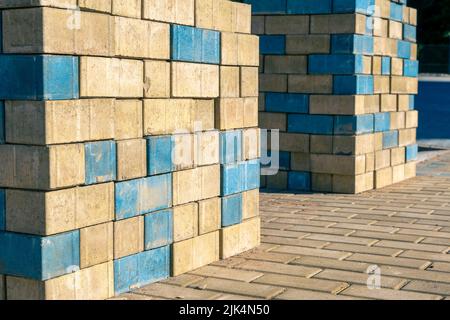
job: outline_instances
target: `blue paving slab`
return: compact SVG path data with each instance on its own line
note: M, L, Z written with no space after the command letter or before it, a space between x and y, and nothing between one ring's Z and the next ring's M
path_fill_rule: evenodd
M77 271L80 266L80 256L79 251L80 245L79 234L79 230L69 232L47 237L42 237L38 236L5 232L0 232L0 274L22 277L36 280L43 281Z
M391 3L390 14L390 18L393 20L397 21L402 22L403 18L403 5L392 2Z
M173 210L169 209L151 213L144 216L144 242L145 250L149 250L162 247L169 245L173 243Z
M115 183L115 212L116 220L127 219L136 216L140 214L139 197L139 191L141 179L133 180Z
M128 292L134 289L168 278L170 274L170 261L171 251L170 246L163 247L143 252L137 254L114 260L114 280L115 294L117 295Z
M334 120L332 116L322 115L301 115L290 114L288 117L288 132L295 133L316 134L320 134L329 135L333 134L333 124Z
M332 13L332 0L287 0L287 14L321 14Z
M234 194L241 193L244 189L244 179L243 175L246 172L242 168L241 163L231 164L221 165L221 196L228 196Z
M375 0L333 0L333 13L355 13L369 14L373 11L373 7L375 4Z
M171 54L172 60L180 61L219 64L220 62L220 32L216 31L197 28L188 26L178 25L171 25Z
M222 198L222 205L221 209L222 219L221 218L223 228L242 223L243 207L243 197L242 193L233 195L227 196Z
M372 55L374 50L374 41L372 36L365 35L345 34L337 34L331 36L332 42L331 48L333 54L359 54Z
M406 146L406 162L414 161L418 159L418 146L419 145L416 144L412 145Z
M308 66L309 74L334 74L341 75L339 74L349 75L360 74L364 72L363 55L345 54L334 54L332 55L308 55Z
M311 191L311 173L309 172L290 171L289 173L288 171L288 189L290 190L307 192L305 191Z
M112 181L116 180L116 143L113 141L103 141L99 142L85 143L85 183L88 185Z
M397 54L399 58L406 59L410 59L411 57L411 43L407 41L399 41L397 42L398 46L398 49Z
M377 132L389 131L390 130L391 116L389 112L385 112L387 113L378 113L374 114L374 131Z
M271 92L267 92L265 95L265 107L266 112L271 112L294 113L309 113L309 95L301 94L275 93Z
M389 57L385 56L387 57L382 57L382 75L390 75L391 73L391 57Z
M374 90L374 83L373 76L367 75L356 75L352 76L344 75L333 76L333 93L337 95L368 94L366 95L373 94Z
M392 130L394 131L389 131L383 132L383 149L388 149L398 147L399 143L399 132L396 130Z
M403 73L404 76L409 77L418 77L419 73L419 62L414 60L404 60Z
M58 100L75 99L79 98L79 62L78 57L49 55L0 55L0 78L9 80L0 82L0 100Z
M147 137L147 173L151 176L166 173L172 172L174 168L173 163L173 140L172 136L166 135L168 136L155 136Z
M5 191L4 189L0 189L0 231L4 231L6 227L6 196Z
M243 178L242 192L260 188L261 166L259 158L254 160L251 160L241 163L241 171L242 171L241 175Z
M286 36L282 35L264 35L260 36L260 54L267 55L284 55L286 52Z
M0 144L4 144L5 142L5 106L3 101L0 101Z
M416 42L417 38L417 30L416 26L411 25L407 24L404 24L403 27L403 36L404 40L410 41L412 42Z
M286 13L286 6L287 0L276 0L278 1L270 0L245 0L242 2L253 5L252 6L252 13L255 14L281 14Z
M336 116L334 124L334 134L339 135L357 135L367 133L372 133L374 130L374 118L373 114L365 114L367 115L345 116Z
M220 133L220 164L226 164L239 162L243 160L242 155L243 143L243 139L242 130L234 130L230 131L225 131Z

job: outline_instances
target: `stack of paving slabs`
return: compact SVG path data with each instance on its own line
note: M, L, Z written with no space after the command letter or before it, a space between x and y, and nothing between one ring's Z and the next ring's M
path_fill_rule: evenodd
M178 275L256 247L260 240L258 204L259 174L258 85L259 37L251 35L251 10L249 5L229 1L213 0L7 0L0 3L2 23L0 65L1 134L0 159L0 299L104 299L174 275Z
M417 151L416 138L416 128L418 124L418 113L414 109L414 96L417 92L418 82L418 69L416 37L416 10L406 7L406 0L245 0L253 5L253 33L260 35L261 53L260 74L260 128L280 129L280 171L277 175L264 178L262 185L268 188L323 192L357 193L390 185L415 176Z

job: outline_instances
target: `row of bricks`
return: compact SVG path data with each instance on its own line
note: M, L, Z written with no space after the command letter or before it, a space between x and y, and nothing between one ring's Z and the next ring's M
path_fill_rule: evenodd
M91 57L80 57L41 55L30 56L18 55L0 55L0 77L11 80L0 85L0 100L55 100L76 99L80 97L102 97L139 98L145 97L158 98L174 97L183 98L215 98L220 96L220 66L212 65L180 62L144 61L111 58ZM242 95L255 97L257 90L257 68L242 68L242 75L239 79ZM258 64L257 49L253 49L256 57L255 65ZM29 77L30 72L34 77Z
M376 151L372 150L366 150L366 152L352 155L354 152L331 154L319 153L321 154L294 152L289 152L281 151L275 160L271 152L271 158L264 161L264 165L271 166L278 165L281 170L307 171L317 173L327 173L341 175L354 175L366 173L392 166L396 166L417 160L417 145L410 145L405 147L400 147ZM326 166L331 164L334 159L334 168L326 168Z
M267 111L274 112L280 112L275 114L271 113L261 112L260 116L261 120L261 125L268 129L277 129L283 132L299 133L323 135L356 135L381 132L385 133L389 131L414 128L418 127L418 111L398 112L388 112L350 116L352 115L339 115L335 116L329 115L305 114L292 114L299 111L297 106L294 110L280 106L276 109L266 108ZM282 112L290 112L288 114Z
M0 276L0 299L18 300L27 299L39 300L44 299L52 300L77 299L106 299L118 294L131 290L149 283L167 278L170 274L177 275L216 261L220 258L225 258L251 249L260 243L260 219L254 218L240 224L178 243L171 246L142 252L131 256L90 267L52 279L45 281L41 281L11 276ZM173 257L172 264L169 260Z
M286 70L290 69L286 64L276 65L278 73L265 74L261 74L260 85L261 91L273 91L284 92L288 89L294 93L300 92L309 93L327 93L335 96L344 95L364 95L387 94L414 95L418 93L418 79L413 77L395 76L369 75L306 75L305 73L297 74L289 74L289 72L281 72L281 69ZM280 56L281 60L290 61L284 56ZM289 78L289 89L287 87L288 76Z
M151 250L183 241L227 227L241 223L245 220L258 216L259 190L254 190L240 194L222 198L213 198L132 218L113 222L108 222L61 234L62 235L76 235L75 243L69 243L74 246L73 250L67 247L69 242L65 242L60 234L44 237L17 234L13 232L27 230L13 220L22 216L8 217L8 222L11 221L12 232L5 232L2 236L6 239L9 237L13 239L10 243L5 242L4 255L0 259L4 268L1 272L8 274L34 278L40 280L44 280L64 274L64 268L54 263L58 253L65 252L62 250L52 252L60 246L66 247L68 254L66 259L62 259L62 264L76 256L76 269L82 269L114 259L118 259L147 250ZM40 271L28 266L23 266L18 262L19 258L12 254L17 251L17 246L22 246L21 241L26 242L24 246L32 254L41 249L32 245L38 243L48 244L55 241L55 245L42 247L47 251L43 256L39 253L36 259L49 259L42 262L44 270ZM28 230L34 231L32 227L27 226ZM40 222L33 221L35 226ZM65 267L71 267L68 263Z
M276 1L266 0L244 0L245 3L252 4L252 14L256 15L261 14L312 14L353 13L358 13L391 19L397 21L413 23L417 23L417 10L406 7L406 0L397 1L387 0L317 0L313 2L308 0L280 0Z
M148 175L182 168L187 169L195 166L193 155L176 155L174 159L167 159L160 155L151 152L145 160L141 141L137 141L120 143L119 148L121 154L117 157L115 142L110 141L81 144L59 145L45 147L14 145L0 145L0 158L5 169L0 173L0 185L4 187L13 188L48 190L80 185L100 183L117 180L117 167L122 178L129 178L135 175L139 175L146 170ZM218 156L215 158L201 152L202 156L196 161L204 163L219 162ZM206 151L213 150L217 156L220 148L213 148L209 146L210 139L204 139ZM128 151L132 151L137 158L131 163L126 163L129 158ZM256 148L247 148L247 153L258 153ZM150 139L149 148L155 148L155 144ZM249 139L248 141L257 143L257 139ZM179 150L193 149L188 147Z
M367 113L394 112L398 110L401 112L413 111L415 107L415 99L413 95L395 95L385 94L380 96L376 95L372 96L341 96L319 95L312 95L293 93L266 92L262 94L261 101L260 111L272 112L293 113L327 114L334 115L343 115L354 114L358 115Z
M219 64L221 60L221 32L187 26L166 24L120 17L113 17L86 12L81 13L79 19L84 23L78 28L70 28L66 26L68 17L74 13L69 11L49 8L36 8L31 9L4 11L3 16L3 49L4 53L39 54L66 54L129 57L138 58L167 59L215 64ZM239 41L244 42L256 37L246 34L235 34ZM244 53L242 58L243 62L251 63L249 54ZM140 45L141 41L145 39L145 45ZM224 46L231 46L225 41Z
M382 169L391 166L395 166L417 160L418 154L418 145L409 145L409 146L376 151L372 150L364 150L361 152L354 152L351 146L346 146L340 149L335 148L336 152L333 154L342 156L359 155L366 155L366 172ZM309 171L318 166L314 161L316 161L317 157L312 155L323 154L332 154L330 153L303 153L283 151L279 151L279 154L276 160L273 159L272 152L268 151L270 158L270 162L264 165L268 167L278 165L280 170ZM326 150L317 150L321 152ZM360 149L364 148L360 145Z
M260 35L287 35L291 37L295 35L301 35L306 38L317 38L323 40L326 35L318 35L318 30L324 27L314 24L321 20L321 16L274 16L271 15L267 16L253 16L252 25L252 33ZM376 38L371 40L372 37L391 38L401 40L403 39L412 42L416 42L416 27L410 24L404 24L391 20L378 18L368 19L360 15L356 15L359 24L365 20L367 25L364 31L362 24L358 29L357 36L365 35L363 37L367 39L367 44L375 42ZM356 32L350 32L350 27L342 28L356 17L353 15L340 15L342 23L345 25L341 25L338 30L352 34ZM330 30L330 34L339 33L334 30ZM342 36L340 40L345 40Z
M225 0L116 0L43 0L37 1L29 0L17 2L15 1L7 0L0 3L0 9L5 9L29 7L54 7L69 10L76 10L74 9L93 11L112 14L113 15L148 20L152 20L204 28L231 32L250 33L250 27L251 9L248 5ZM87 13L83 11L82 16Z
M216 166L175 173L172 175L165 175L131 181L117 184L109 183L48 192L7 189L0 189L0 230L41 235L50 235L86 227L115 220L121 220L143 215L187 203L218 197L220 193L220 169ZM239 192L241 193L258 188L259 175L253 174L252 185L241 186ZM190 184L191 188L182 190Z
M258 126L258 98L227 98L214 100L174 99L123 100L105 99L92 99L57 101L0 101L0 143L46 145L115 139L120 140L142 138L143 136L188 133L214 130L216 127L222 130L241 128L250 128Z
M271 189L292 190L303 191L345 193L352 194L364 192L369 190L382 188L387 186L416 176L416 162L411 162L381 169L357 175L339 175L327 173L316 173L297 171L279 171L277 175L273 176L267 176L263 177L261 184L263 188Z
M347 54L318 55L315 54L307 56L280 56L266 55L262 65L265 74L276 74L280 73L287 74L302 74L319 75L323 74L340 75L367 74L373 74L373 59L371 56ZM418 77L419 63L417 60L402 59L386 57L380 57L381 61L381 75L395 75L409 77Z
M153 136L146 139L126 140L117 142L111 141L90 142L82 145L55 146L54 150L63 150L69 154L76 152L76 158L83 163L76 165L70 166L72 175L66 173L66 177L76 179L79 183L88 185L102 182L127 180L140 177L150 176L193 168L198 166L202 166L228 162L229 157L226 153L230 143L226 141L227 134L214 131L194 134L183 134L171 136ZM42 175L55 173L49 168L54 164L53 159L42 159L38 157L46 157L53 152L43 147L32 147L5 145L2 149L5 168L8 166L15 167L14 155L23 155L22 161L30 161L34 159L44 166L48 165L47 172L39 172ZM236 147L241 149L233 153L239 155L238 161L254 159L258 157L259 136L257 129L245 130L245 142L243 138L243 132L239 131L240 140ZM3 181L7 186L12 186L14 179L6 174ZM56 166L62 166L66 163L64 159L60 162L56 162ZM31 179L32 174L27 178L19 177L17 181ZM23 185L30 185L36 182L29 181ZM82 183L81 177L84 172L84 179ZM37 170L37 168L30 168L30 170ZM52 180L51 176L45 178Z
M289 133L279 133L279 151L306 153L325 154L352 154L356 155L369 153L383 150L384 144L390 141L385 141L383 133L367 134L355 136L312 135ZM415 144L416 138L416 128L399 130L399 147L404 147ZM268 145L273 145L269 139ZM271 149L277 150L275 146ZM390 137L385 139L389 140Z

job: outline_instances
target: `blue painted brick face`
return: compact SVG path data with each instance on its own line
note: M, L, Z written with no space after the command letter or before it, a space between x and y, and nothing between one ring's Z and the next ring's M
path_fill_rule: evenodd
M372 133L374 129L374 117L371 113L367 115L347 116L336 116L334 126L334 134L341 135L351 135L368 133Z
M390 14L390 18L393 20L402 22L401 21L403 20L403 6L400 4L395 3L391 2Z
M309 113L309 96L304 94L298 94L276 93L272 93L270 92L265 94L265 106L267 112L300 113Z
M60 234L54 236L44 237L6 232L0 232L0 273L3 274L28 278L36 280L43 281L77 271L80 267L79 240L79 230Z
M77 57L49 55L0 55L0 78L9 80L0 82L0 100L56 100L77 99L79 96L79 84L78 67L79 61Z
M170 246L160 248L147 251L119 259L114 261L114 280L115 294L118 295L139 287L168 278L170 273Z
M86 176L85 183L89 185L105 182L114 181L116 178L116 145L114 141L106 141L102 142L85 143L85 156Z
M284 55L286 51L286 37L283 35L264 35L260 36L260 54L280 55Z
M374 122L375 120L374 131L377 132L381 132L390 130L390 124L391 120L390 113L386 112L387 113L378 113L374 115Z
M307 172L303 172L291 171L288 174L288 187L290 190L301 191L311 191L311 173Z
M145 250L149 250L169 245L173 243L173 211L170 209L152 213L145 215L144 220L144 225L145 241L144 239Z
M243 188L243 180L241 166L240 164L229 164L221 166L221 195L226 196L242 192Z
M333 117L324 115L288 115L288 132L297 133L318 134L322 134L329 135L333 134Z
M241 163L241 171L243 171L242 175L243 179L243 187L242 191L247 191L257 189L260 187L260 181L261 171L260 160L252 160Z
M414 161L417 160L418 156L418 145L416 144L412 145L410 145L406 147L406 162Z
M333 85L334 89L333 90L334 94L340 95L365 94L373 94L374 90L374 83L373 76L365 75L357 75L353 76L345 75L340 75L338 76L334 76L333 81Z
M408 41L415 42L416 42L417 38L417 29L415 26L407 24L404 24L403 31L404 39Z
M0 189L0 231L1 231L5 230L6 226L6 196L5 191L4 189Z
M383 149L388 149L393 148L398 146L399 142L399 134L397 130L393 130L395 131L391 131L383 132Z
M220 64L220 32L191 27L190 26L172 25L171 30L172 60L192 62L196 62L216 64Z
M391 58L389 57L382 57L382 75L390 75L391 73Z
M363 56L359 55L347 54L341 54L337 55L310 55L308 58L309 74L348 74L350 75L362 73L364 72Z
M242 130L236 130L232 131L220 132L220 164L227 164L234 163L242 161Z
M270 0L244 0L244 3L251 4L252 6L252 13L257 14L279 14L286 13L286 6L287 0L276 0L278 1Z
M408 59L412 58L411 57L411 43L406 41L398 41L398 51L397 53L399 58Z
M338 34L336 35L332 35L332 53L337 54L360 54L373 55L374 43L373 37L365 35L343 34Z
M2 101L0 101L0 144L4 144L5 142L5 109L4 102Z
M282 170L290 170L290 162L291 154L290 152L282 151L278 151L277 153L279 157L279 169ZM269 150L267 152L267 157L270 159L272 159L272 152L273 151ZM264 165L265 168L270 168L271 165L275 165L273 163L269 163ZM274 156L275 158L275 153Z
M121 182L115 184L115 210L116 220L120 220L130 218L139 215L140 210L139 207L139 193L140 179Z
M419 69L419 62L414 60L404 60L404 69L403 67L404 76L409 77L418 77Z
M157 136L153 137L147 137L147 171L149 176L172 172L173 170L173 161L172 157L173 145L173 141L171 136Z
M374 5L374 0L333 0L333 12L336 13L355 13L370 14L373 10L372 6Z
M242 221L243 198L242 193L222 198L222 227L227 227L241 223Z
M290 14L317 14L332 13L332 0L287 0L287 12Z

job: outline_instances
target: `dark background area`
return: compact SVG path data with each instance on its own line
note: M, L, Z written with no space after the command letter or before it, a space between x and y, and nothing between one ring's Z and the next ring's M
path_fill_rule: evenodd
M420 69L421 73L450 73L450 0L409 0L408 5L418 9L418 41L419 45L418 49L420 62L421 62Z

